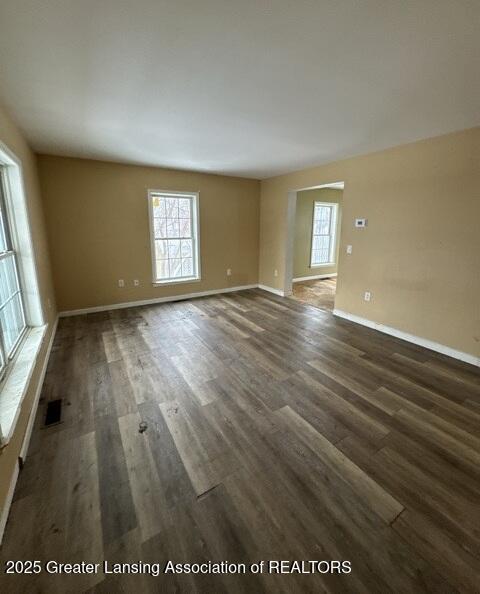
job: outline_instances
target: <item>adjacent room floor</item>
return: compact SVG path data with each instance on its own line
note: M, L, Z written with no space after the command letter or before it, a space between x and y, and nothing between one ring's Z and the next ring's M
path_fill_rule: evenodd
M298 300L315 306L328 311L333 311L336 289L336 277L333 277L325 279L317 279L293 283L292 287L293 293L293 297Z
M350 560L353 571L347 575L169 575L155 578L143 575L66 575L0 576L2 592L170 592L445 592L478 590L480 547L480 439L480 375L475 368L352 323L305 304L254 290L229 295L60 319L28 457L19 479L1 553L2 559L110 562L176 562L287 560ZM63 422L45 429L43 425L47 401L63 398Z

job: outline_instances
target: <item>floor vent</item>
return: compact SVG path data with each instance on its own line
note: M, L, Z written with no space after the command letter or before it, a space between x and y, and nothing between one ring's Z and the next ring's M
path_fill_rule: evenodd
M50 426L61 422L62 399L57 399L48 402L47 407L45 421L45 426Z

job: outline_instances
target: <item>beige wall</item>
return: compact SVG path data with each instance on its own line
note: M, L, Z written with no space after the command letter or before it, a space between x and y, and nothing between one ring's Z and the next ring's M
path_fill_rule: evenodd
M341 206L343 191L330 188L321 188L323 189L306 190L297 193L295 220L295 229L293 263L293 278L330 274L337 273L338 256L339 248L339 239L341 224ZM314 202L318 202L339 204L338 208L336 228L335 263L330 266L322 266L310 267L313 224Z
M260 283L283 290L285 276L288 191L336 181L345 181L338 278L336 308L439 343L478 357L480 352L480 127L468 130L264 180L261 187L260 259ZM355 217L368 218L368 227L362 231L353 227ZM372 301L368 303L363 300L364 290L372 291ZM349 257L345 253L346 244L353 244L353 254Z
M78 159L44 156L39 156L40 177L47 222L57 301L59 311L71 310L258 283L259 201L260 185L258 181L230 177ZM152 278L147 196L147 189L200 191L200 244L202 280L195 282L159 287L152 286ZM126 288L118 288L118 279L125 279ZM140 287L133 287L133 279L140 279ZM227 278L226 269L232 269L232 275Z
M470 130L268 179L260 183L252 180L75 159L40 156L38 162L59 311L256 283L282 289L285 279L288 191L335 181L345 180L336 306L340 309L480 357L480 127ZM148 188L200 191L202 281L159 288L151 285L151 265L146 192ZM22 162L43 306L50 326L12 441L0 451L0 506L4 502L24 435L56 313L35 157L11 120L0 108L0 139ZM364 231L353 228L355 217L368 217L368 226ZM372 291L372 302L363 302L363 291ZM353 255L345 255L345 245L353 244ZM120 277L128 284L123 290L116 285ZM134 278L141 280L141 287L133 288ZM227 267L233 270L231 278L226 276Z
M39 286L44 314L49 325L29 386L12 439L8 444L0 450L0 510L3 510L15 465L20 453L41 371L45 361L46 349L49 342L56 317L55 302L52 285L43 213L39 190L35 157L23 138L21 134L4 110L0 106L0 140L21 162L33 244L36 258Z

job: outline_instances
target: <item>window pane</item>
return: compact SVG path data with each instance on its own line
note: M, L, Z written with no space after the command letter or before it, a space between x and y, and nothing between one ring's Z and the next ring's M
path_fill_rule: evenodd
M165 198L166 212L166 217L169 218L178 218L178 199L174 198Z
M155 237L158 238L163 238L167 237L167 222L165 218L155 218L154 221L154 229Z
M6 302L13 294L19 290L15 269L14 255L13 254L0 260L0 306Z
M157 278L160 279L166 279L169 277L169 273L168 260L157 260L156 264L157 274Z
M160 260L163 259L167 259L168 257L168 244L167 240L157 240L155 241L156 253L156 259Z
M175 258L177 259L173 259L169 260L170 276L173 278L177 278L181 277L182 273L182 260L179 258Z
M312 264L322 264L330 262L330 254L329 245L320 249L316 249L312 250Z
M182 257L192 257L193 255L193 243L191 239L185 240L186 239L182 240L181 241L181 253Z
M182 275L185 276L192 276L193 274L193 259L191 258L183 258L182 261Z
M179 217L182 218L186 218L190 219L191 215L191 200L187 198L183 198L178 200L179 208Z
M9 354L23 330L25 326L25 322L23 314L23 310L19 293L0 311L0 323L2 328L6 352Z
M327 250L328 251L330 243L330 236L326 235L328 236L319 236L315 237L315 240L316 244L314 249L320 250L323 251Z
M158 197L153 197L152 199L153 209L153 213L154 217L157 217L166 218L165 199L166 198Z
M171 219L167 218L167 227L166 236L170 238L171 237L179 237L179 223L178 219Z
M321 220L320 223L319 227L320 225L319 234L322 235L328 235L330 232L330 227L329 220Z
M169 240L168 243L168 256L170 259L175 258L179 258L181 254L180 253L180 244L181 244L180 240Z
M323 206L315 206L315 227L314 232L315 234L328 235L330 232L330 228L331 208Z
M320 263L328 263L329 261L329 257L328 250L324 250L326 249L320 251Z
M179 219L179 233L180 237L191 237L191 223L190 219Z

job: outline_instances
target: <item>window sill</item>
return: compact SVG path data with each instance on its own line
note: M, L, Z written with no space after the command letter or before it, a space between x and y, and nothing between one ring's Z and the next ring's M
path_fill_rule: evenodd
M190 278L186 278L175 280L157 281L153 281L153 286L166 286L180 284L193 283L198 282L202 279L199 277L188 277Z
M310 265L310 268L318 268L327 267L336 266L336 262L331 262L329 263L324 263L320 264Z
M1 432L0 437L2 447L8 444L13 434L20 411L23 400L27 392L32 374L37 361L37 358L47 329L47 325L31 328L22 343L1 388L0 395L0 428Z

